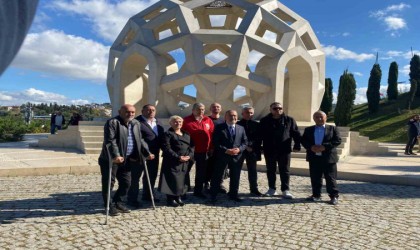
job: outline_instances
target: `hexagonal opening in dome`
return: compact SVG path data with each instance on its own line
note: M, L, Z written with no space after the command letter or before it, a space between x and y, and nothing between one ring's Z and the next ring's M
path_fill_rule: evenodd
M197 20L201 29L216 29L237 30L239 26L246 14L247 10L239 6L229 4L229 7L215 8L210 8L203 5L193 9L193 15Z

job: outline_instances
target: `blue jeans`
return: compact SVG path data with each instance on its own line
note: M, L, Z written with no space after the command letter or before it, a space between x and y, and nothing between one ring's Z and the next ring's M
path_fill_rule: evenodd
M57 127L57 130L61 130L62 126L57 126L59 125L52 124L51 127L51 134L55 134L55 131Z

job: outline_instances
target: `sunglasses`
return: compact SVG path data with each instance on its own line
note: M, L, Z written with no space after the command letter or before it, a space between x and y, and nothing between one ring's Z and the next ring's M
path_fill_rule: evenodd
M271 109L276 110L282 110L284 108L280 107L274 107Z

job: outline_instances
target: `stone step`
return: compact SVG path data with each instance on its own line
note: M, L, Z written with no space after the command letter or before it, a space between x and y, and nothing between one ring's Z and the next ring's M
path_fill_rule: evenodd
M100 147L99 149L97 148L85 148L84 151L85 154L90 154L99 155L101 151Z
M100 142L102 143L104 138L102 137L104 136L82 136L82 142Z
M103 131L104 129L104 127L102 126L79 126L79 131Z
M103 131L80 131L80 135L81 137L88 136L99 136L103 137Z
M96 148L101 149L103 144L103 142L82 142L82 143L85 149L86 148Z

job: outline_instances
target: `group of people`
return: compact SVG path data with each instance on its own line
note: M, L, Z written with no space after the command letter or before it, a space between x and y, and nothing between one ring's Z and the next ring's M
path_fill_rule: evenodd
M55 134L56 132L56 130L61 130L66 123L66 120L61 111L57 111L53 114L52 114L50 122L50 130L51 134ZM81 115L79 113L75 112L74 111L68 123L68 126L75 126L79 125L79 122L83 120Z
M166 195L166 205L174 207L183 206L187 191L192 190L194 196L203 199L209 199L213 203L217 203L217 196L221 193L227 194L229 199L238 202L243 200L239 195L239 184L242 165L246 162L250 192L254 196L277 196L276 172L279 171L281 196L286 199L294 199L293 195L290 191L290 168L291 152L301 151L301 144L306 149L309 165L312 188L312 195L306 199L317 202L321 200L322 176L326 178L326 186L330 199L329 204L337 205L339 193L336 182L338 157L336 148L342 142L336 127L326 124L327 117L324 112L318 111L313 114L315 125L305 129L302 136L294 119L284 113L281 103L275 102L270 105L270 112L258 122L253 120L254 108L247 106L243 108L240 121L236 110L227 110L223 117L221 104L213 103L210 107L211 115L205 116L205 104L195 103L192 108L192 114L184 118L174 115L169 118L170 127L166 132L156 117L156 106L148 104L143 107L139 116L135 117L136 110L133 105L126 104L121 107L117 116L108 120L104 127L104 138L103 149L99 158L102 177L102 192L105 206L109 205L109 215L130 212L128 207L137 208L143 206L139 199L139 183L143 170L147 167L149 179L144 174L142 201L160 201L152 194L158 175L160 152L162 153L162 161L159 178L158 191ZM267 168L268 190L265 194L259 192L257 178L257 161L261 160L263 153ZM118 188L108 205L106 202L108 190L113 188L116 180L118 181ZM191 189L190 172L195 164L195 173L194 188ZM225 177L230 179L228 190L223 184ZM120 198L127 195L126 205ZM111 172L111 187L107 184Z

